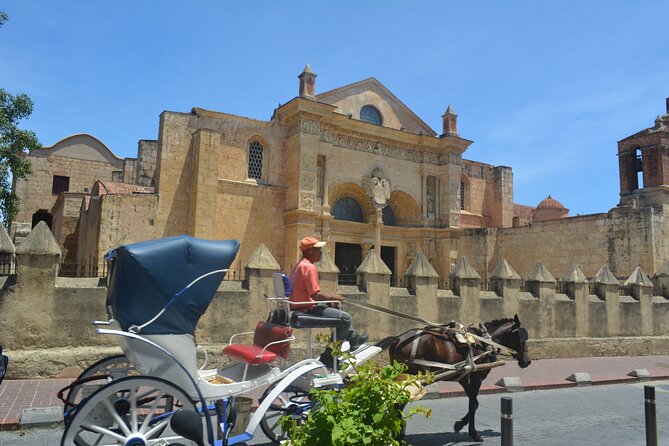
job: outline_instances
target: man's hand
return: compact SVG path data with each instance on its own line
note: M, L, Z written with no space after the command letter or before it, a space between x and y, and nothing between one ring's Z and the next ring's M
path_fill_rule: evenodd
M332 297L332 300L337 300L338 302L330 304L333 308L340 309L341 309L341 303L342 305L345 301L345 298L339 295L336 295Z

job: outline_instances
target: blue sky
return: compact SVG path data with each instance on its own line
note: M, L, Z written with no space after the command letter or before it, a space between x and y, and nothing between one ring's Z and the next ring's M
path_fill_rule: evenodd
M274 108L298 95L298 76L308 61L318 76L315 90L321 92L374 76L437 132L441 131L441 116L449 104L456 108L460 136L474 141L465 158L513 168L515 202L536 206L549 193L570 209L570 215L605 212L618 203L617 141L653 124L656 115L665 113L665 99L669 94L669 52L666 47L669 1L652 1L411 1L177 1L5 0L0 6L10 19L0 30L0 87L12 93L28 93L35 102L34 114L21 125L36 132L43 145L51 145L70 134L89 133L99 138L119 157L135 157L138 139L157 139L159 114L164 110L188 112L195 106L269 121Z

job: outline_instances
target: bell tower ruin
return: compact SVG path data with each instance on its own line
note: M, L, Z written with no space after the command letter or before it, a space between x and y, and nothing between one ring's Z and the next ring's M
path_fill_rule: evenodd
M669 204L669 98L666 98L666 114L656 117L654 126L643 130L618 142L619 169L621 205L643 206Z

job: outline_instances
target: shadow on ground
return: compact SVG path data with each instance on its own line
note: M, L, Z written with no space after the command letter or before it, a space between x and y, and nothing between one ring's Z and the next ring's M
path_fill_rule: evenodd
M465 446L480 445L485 443L472 442L467 432L463 432L457 433L449 432L447 433L436 433L414 434L407 435L406 438L407 443L412 446ZM499 437L502 435L498 432L488 429L479 432L485 441L488 438Z

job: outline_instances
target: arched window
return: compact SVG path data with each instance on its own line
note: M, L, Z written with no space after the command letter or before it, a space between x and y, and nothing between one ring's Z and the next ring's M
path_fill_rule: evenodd
M643 173L643 153L640 146L635 149L634 165L634 169L636 178L636 187L633 189L640 189L644 188Z
M460 206L461 210L466 210L466 184L464 180L461 180L460 185Z
M371 123L377 125L382 125L382 119L380 114L378 110L372 106L366 105L361 108L360 114L360 120L366 122Z
M390 206L385 206L382 211L382 214L383 224L389 226L396 226L396 223L395 216L394 212Z
M262 179L263 163L263 147L260 143L256 141L252 141L249 145L248 156L248 177L254 179Z
M333 215L335 219L356 222L363 222L363 215L362 210L358 202L354 199L350 197L342 197L334 204Z

